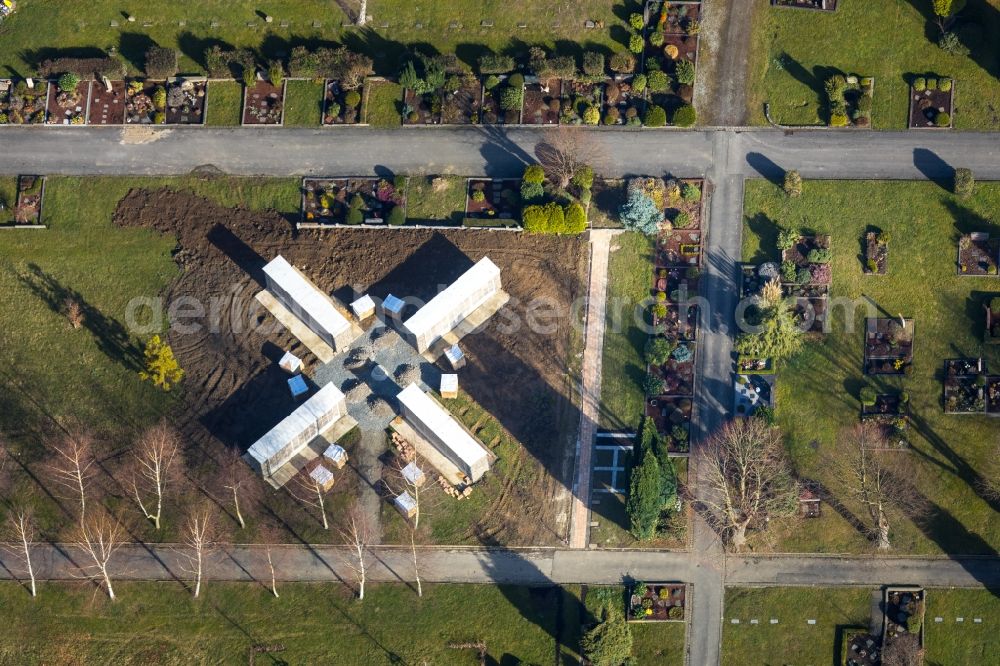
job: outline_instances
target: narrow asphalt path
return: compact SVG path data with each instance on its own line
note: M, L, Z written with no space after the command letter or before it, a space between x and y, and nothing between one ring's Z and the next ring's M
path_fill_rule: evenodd
M467 175L520 176L526 163L535 161L534 149L552 130L523 128L459 127L382 130L363 128L298 129L226 129L204 128L168 129L155 132L156 140L136 144L125 141L121 130L106 128L5 128L0 131L0 172L85 175L179 175L200 168L238 175L290 176L316 174L339 176L385 172L452 173ZM772 129L724 130L670 130L596 129L587 131L606 158L600 169L607 176L672 173L677 176L698 176L708 173L716 159L719 134L728 142L739 136L740 149L727 171L746 177L779 178L785 169L798 169L805 178L870 178L901 179L949 177L955 165L972 168L979 179L1000 179L1000 133L930 132L808 131L785 132Z

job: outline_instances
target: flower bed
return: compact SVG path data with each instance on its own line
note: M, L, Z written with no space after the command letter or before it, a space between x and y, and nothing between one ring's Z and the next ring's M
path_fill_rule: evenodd
M445 124L455 124L459 125L479 123L483 91L479 80L471 76L466 76L461 78L461 83L457 90L450 92L445 92L443 97L441 122Z
M154 81L136 80L126 82L125 124L165 124L165 90L163 86ZM157 110L154 98L159 98L161 89L164 93L162 97L163 105Z
M904 319L903 322L895 318L867 318L866 323L866 330L864 354L865 374L872 375L898 375L912 373L914 325L913 319Z
M15 81L0 78L0 125L7 124L41 124L45 122L45 108L50 84L46 82L35 82L34 88L28 88L25 80Z
M125 121L126 81L111 81L110 91L102 82L95 82L91 87L88 124L93 125L122 125Z
M749 375L771 375L775 374L775 368L773 359L739 355L736 364L738 374Z
M648 96L652 103L662 108L670 115L677 109L692 102L701 20L701 2L650 2L648 6L649 23L646 27L645 43L643 54L643 70L647 79Z
M957 271L960 276L997 276L1000 259L1000 239L991 239L987 233L980 232L962 235L959 240L958 248Z
M682 622L685 620L686 588L685 584L673 583L646 584L640 582L635 584L629 592L629 601L627 611L627 620L631 622L670 621Z
M283 81L281 86L276 86L265 80L257 80L254 86L245 88L242 121L242 125L282 125L283 121L285 86Z
M544 81L525 83L523 109L520 121L524 124L550 125L559 123L562 106L561 96L563 83L561 79L551 79Z
M44 176L23 175L18 177L17 196L14 212L14 225L39 225L41 218L41 209L44 192Z
M203 80L177 79L167 84L166 91L166 123L180 125L204 125L207 96L207 81Z
M908 427L908 411L909 402L907 393L898 394L877 394L873 404L862 404L861 411L861 421L875 424L880 428L885 442L893 449L906 448L907 444L905 433Z
M404 89L403 125L441 124L441 117L442 103L438 90L419 94L410 89Z
M986 411L986 390L989 383L986 373L986 369L981 359L966 358L945 360L944 385L944 412L951 414L961 414L982 413Z
M86 116L89 103L89 98L91 83L90 79L78 82L74 90L66 91L61 90L58 85L49 85L48 90L46 109L46 124L55 125L84 125L86 121Z
M871 117L873 106L874 79L870 77L861 77L857 75L835 74L827 79L824 86L828 104L828 124L832 127L849 127L867 128L871 126Z
M559 120L559 124L576 125L584 124L595 125L600 122L603 102L601 94L606 84L581 81L567 81L562 82L561 99L561 114Z
M607 125L620 125L641 126L641 119L645 107L644 90L642 94L634 92L632 84L635 76L629 75L627 76L617 76L605 85L603 97L602 124Z
M664 396L692 396L694 391L694 373L696 353L696 346L694 342L679 342L671 354L667 362L659 366L651 366L649 370L651 374L662 379L662 389L659 395Z
M814 285L814 284L829 285L832 281L832 273L830 269L831 249L831 239L829 235L819 236L799 236L795 243L790 247L782 250L782 262L781 271L783 284Z
M518 192L520 181L513 179L469 179L466 201L465 217L470 220L491 221L495 220L502 225L516 225L520 215L520 196Z
M865 274L886 275L888 266L888 245L890 237L887 232L873 232L866 233L865 239L865 261L864 270Z
M325 179L307 178L303 181L302 217L304 222L323 225L346 224L382 224L387 221L394 224L403 224L405 220L405 178L397 178L395 183L384 179L367 178ZM393 213L397 208L401 213Z
M644 413L646 417L653 420L659 433L664 439L669 453L688 454L690 446L689 441L692 407L692 399L684 397L658 396L647 398Z
M353 124L360 122L360 108L363 95L363 89L350 90L344 89L338 80L326 80L324 88L325 93L324 100L324 107L322 121L324 125Z
M498 83L492 86L484 84L482 103L482 124L516 124L521 122L521 111L523 104L524 92L522 88L519 96L517 90L508 85L509 77L505 75L495 77ZM520 104L511 104L512 108L504 109L501 103L506 96L515 101L520 97ZM504 92L512 89L513 92Z
M885 590L884 604L883 647L898 637L908 634L916 635L923 646L924 626L926 603L926 595L924 590L920 588L894 588L890 587Z
M954 118L953 114L954 84L951 78L925 77L917 77L911 82L910 95L909 128L949 129L953 127Z

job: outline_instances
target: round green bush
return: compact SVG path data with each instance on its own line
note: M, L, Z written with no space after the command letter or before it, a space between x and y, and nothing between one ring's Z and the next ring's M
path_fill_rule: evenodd
M848 126L849 122L848 116L844 113L838 113L840 112L831 114L830 121L830 127L844 127Z
M934 122L937 127L949 127L951 123L950 115L946 112L939 112L935 117Z
M495 88L500 83L500 79L495 75L490 74L485 80L484 83L484 87L488 90Z
M404 224L406 220L404 208L399 205L395 205L388 214L387 221L389 225L400 226Z
M632 85L632 91L637 94L644 92L647 86L647 78L645 74L638 74L633 78Z
M680 127L692 127L696 122L697 118L695 108L690 105L683 105L675 111L673 119L673 124Z
M657 105L651 105L647 108L643 123L648 127L664 127L666 124L666 113L664 109Z
M652 46L659 47L663 45L665 39L663 33L657 31L653 33L649 36L649 42Z
M347 106L353 108L357 107L361 101L361 96L359 92L355 90L351 90L346 93L344 97L344 101Z
M667 74L661 71L651 71L647 78L647 86L650 91L655 92L664 92L670 87L671 79Z
M519 73L515 73L509 77L507 82L510 87L515 89L519 88L523 88L525 84L524 76Z
M948 78L943 78L939 80L938 87L940 91L945 92L950 92L952 88L952 79Z
M155 109L162 110L166 108L167 98L167 93L163 86L158 86L154 91L152 98L152 101Z
M346 224L354 225L361 224L364 219L364 214L360 209L352 208L347 211L345 219Z
M594 106L590 106L583 112L583 122L588 125L597 125L600 120L600 112L598 108Z
M616 125L620 117L620 111L615 107L609 108L604 117L603 121L605 125Z
M537 164L533 164L526 167L523 176L523 181L531 183L543 183L545 179L545 173L543 167Z
M917 92L923 92L927 86L926 81L924 77L916 77L913 81L913 89Z
M938 85L938 78L927 78L926 85L927 89L932 91L937 89Z
M642 53L645 44L642 36L637 34L633 34L630 38L629 43L629 50L633 53L638 54Z
M635 12L630 14L629 19L629 23L634 30L642 30L644 26L644 21L642 13Z
M61 91L66 92L74 92L80 81L80 77L73 73L68 72L61 75L58 80L58 86Z
M673 222L673 226L678 229L685 229L691 226L692 222L692 218L688 213L684 212L678 213Z
M154 118L153 120L154 124L165 124L166 120L165 112L159 111L154 114Z
M412 111L407 114L407 121L411 123L417 123L420 119L420 114L416 111Z

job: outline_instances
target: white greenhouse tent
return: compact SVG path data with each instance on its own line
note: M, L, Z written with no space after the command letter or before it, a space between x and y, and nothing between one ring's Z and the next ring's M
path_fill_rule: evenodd
M442 406L428 395L415 383L411 383L397 395L403 417L410 426L473 481L478 481L489 468L489 455L486 449Z
M306 326L336 351L340 351L350 344L352 336L350 322L337 308L329 296L317 288L315 284L279 255L263 268L268 291L283 305L306 324Z
M328 383L256 442L247 451L246 458L263 476L268 477L302 451L313 439L332 425L347 413L345 396L334 384Z
M436 341L453 329L478 308L501 290L501 281L500 270L488 257L484 257L455 281L421 308L404 323L404 327L416 349L422 353L432 346Z

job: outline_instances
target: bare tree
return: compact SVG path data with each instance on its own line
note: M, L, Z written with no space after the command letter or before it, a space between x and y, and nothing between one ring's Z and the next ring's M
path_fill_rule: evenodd
M29 578L30 584L30 591L33 598L37 596L35 575L31 557L31 553L36 537L36 530L33 512L24 506L14 509L8 516L8 533L16 543L9 544L7 549L14 557L20 561Z
M349 546L352 556L347 562L348 567L354 572L358 585L358 598L363 600L367 574L368 554L368 549L373 539L373 530L363 509L358 503L354 503L344 514L343 523L337 530L344 542Z
M924 651L920 645L918 636L914 634L903 634L890 639L885 644L882 656L882 666L921 666L924 662Z
M85 555L87 562L80 565L81 572L86 577L103 583L110 598L114 601L115 595L112 584L109 565L111 559L124 543L125 531L120 521L102 509L97 509L88 513L71 534L71 543Z
M312 476L310 472L321 464L318 459L314 464L308 465L298 473L288 488L293 497L304 504L318 509L324 530L329 530L329 523L325 503L325 495L327 488L318 480Z
M794 511L797 499L789 464L778 431L757 418L733 420L722 427L700 451L697 461L697 498L703 505L712 510L733 547L740 548L745 545L747 528L752 524L762 524L772 516L787 515Z
M246 525L243 510L259 498L261 488L260 481L251 471L236 449L227 449L220 468L220 476L217 482L218 486L222 488L226 497L225 501L230 504L241 529L245 529Z
M404 471L409 463L404 456L397 454L394 458L391 475L384 480L391 491L398 496L403 488L410 494L414 501L415 511L412 522L408 521L410 529L411 553L418 596L422 597L422 584L420 578L418 556L415 546L415 534L419 526L421 511L422 490L423 479L408 476ZM419 467L418 459L414 457L413 463Z
M546 133L546 139L536 145L535 152L549 179L559 184L559 187L564 188L568 186L573 176L584 166L589 166L597 170L603 159L603 154L595 141L595 133L577 128L563 126Z
M155 529L160 530L165 495L169 486L178 480L176 465L179 446L177 434L164 421L146 430L138 442L133 460L127 473L127 482L137 503L145 518L153 522Z
M68 498L79 502L80 520L84 520L86 512L87 491L96 472L92 438L86 434L82 434L75 437L68 436L57 445L53 447L53 456L49 466L53 479L68 492Z
M193 597L198 598L200 594L206 561L216 546L218 537L213 513L210 505L206 502L198 502L189 511L186 517L183 529L184 555L188 563L183 568L193 578Z
M259 539L264 546L270 579L270 589L275 598L279 598L276 579L276 568L273 556L274 546L281 542L278 533L272 526L268 525L261 528L259 534Z
M927 509L924 500L908 480L908 456L904 453L890 450L879 425L871 423L862 423L842 434L830 463L831 468L835 470L834 477L845 494L861 504L870 519L869 527L878 550L887 550L891 548L890 535L891 524L899 511L913 518L920 515Z

